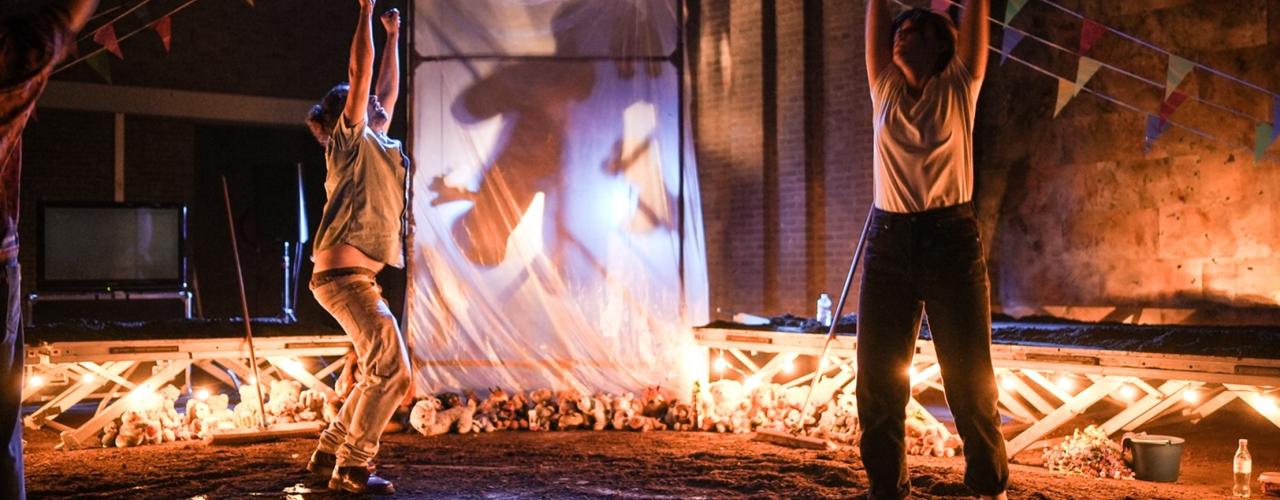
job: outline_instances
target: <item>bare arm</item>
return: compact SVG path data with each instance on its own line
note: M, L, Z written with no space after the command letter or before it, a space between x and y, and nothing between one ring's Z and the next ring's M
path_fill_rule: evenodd
M63 8L67 10L70 16L70 28L72 32L79 32L86 24L98 5L98 0L63 0L59 2Z
M890 33L892 22L888 11L887 0L867 0L865 39L865 57L868 80L873 86L879 79L880 75L892 62L892 41L890 37Z
M374 54L372 36L372 19L376 0L359 0L360 12L355 34L352 43L348 73L350 88L343 114L344 119L349 126L366 122L370 87L372 78Z
M386 40L383 52L377 84L377 94L381 104L387 112L388 117L385 123L381 125L383 134L390 128L390 124L394 116L394 110L398 99L400 72L399 63L399 44L400 16L398 10L393 8L384 13L381 20L387 34Z
M988 57L989 29L988 17L990 8L990 0L967 0L965 6L959 31L958 50L957 54L975 81L980 80L984 77Z

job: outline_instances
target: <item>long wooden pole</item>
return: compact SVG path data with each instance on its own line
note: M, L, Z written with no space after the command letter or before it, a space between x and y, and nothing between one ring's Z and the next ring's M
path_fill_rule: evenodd
M245 331L251 357L251 365L254 376L253 384L256 390L258 398L258 412L260 419L260 426L264 429L268 426L265 417L265 399L262 393L262 382L259 371L250 323L250 318L238 250L237 239L234 221L234 217L230 202L229 191L225 175L221 179L225 205L236 270L237 281L242 308Z

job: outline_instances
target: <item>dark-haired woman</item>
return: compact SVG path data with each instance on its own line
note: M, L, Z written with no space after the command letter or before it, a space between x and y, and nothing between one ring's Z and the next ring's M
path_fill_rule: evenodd
M338 85L313 109L307 119L308 126L325 149L327 198L313 247L314 272L309 286L318 301L340 324L351 340L358 359L359 380L343 403L336 418L325 429L306 469L329 480L329 487L354 493L393 494L392 483L374 474L371 463L378 450L382 431L411 387L409 360L398 326L374 276L385 266L404 267L403 233L405 208L405 182L408 163L401 142L386 136L398 95L399 66L398 55L399 13L393 8L380 18L387 34L376 94L371 93L374 54L372 28L376 0L359 0L360 14L351 50L348 74L351 83Z
M905 498L911 491L905 456L905 409L910 393L909 369L923 312L927 314L942 374L946 397L963 443L966 462L965 483L983 498L1003 498L1009 475L1003 437L999 431L998 396L990 353L990 298L984 253L971 199L973 187L972 135L976 104L987 62L989 0L967 0L958 32L948 17L928 10L912 8L891 21L885 0L868 0L866 30L866 67L873 103L875 204L867 243L858 314L858 410L863 432L860 444L873 498Z

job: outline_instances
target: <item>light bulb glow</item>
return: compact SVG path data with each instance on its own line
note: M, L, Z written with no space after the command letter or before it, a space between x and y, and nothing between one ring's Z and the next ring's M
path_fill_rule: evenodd
M210 393L208 389L202 389L204 388L198 390L195 396L197 400L204 401L210 397Z
M912 365L908 368L908 372L909 376L914 377L918 374L918 372L914 365Z
M82 382L85 383L92 383L96 380L96 376L92 373L86 373L82 378Z
M1186 402L1194 404L1199 402L1201 398L1199 391L1190 388L1185 390L1183 394L1183 398Z
M1121 398L1127 401L1131 401L1135 399L1137 395L1137 389L1130 385L1124 385L1120 390L1120 394Z
M1064 391L1073 391L1076 387L1076 383L1074 378L1069 375L1063 374L1056 379L1055 384L1058 388Z
M792 374L795 370L795 365L793 360L787 360L782 363L781 371L785 374Z
M1000 385L1003 389L1008 390L1013 390L1016 386L1016 382L1013 376L1006 376L1001 379Z
M729 365L727 361L723 356L718 356L714 363L714 368L717 373L721 373L727 369Z
M38 388L44 385L45 381L43 377L39 375L32 375L28 380L28 386L32 388Z
M1260 406L1264 413L1273 414L1280 412L1280 404L1278 404L1275 398L1266 395L1260 394Z

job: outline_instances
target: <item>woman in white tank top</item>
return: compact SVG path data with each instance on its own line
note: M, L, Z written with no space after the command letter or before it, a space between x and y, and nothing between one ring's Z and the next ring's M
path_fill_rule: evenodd
M927 310L931 334L941 367L946 397L964 445L966 485L985 498L1004 498L1009 472L996 404L998 397L990 354L990 288L981 240L971 202L973 184L972 131L977 99L987 60L989 0L966 0L959 32L948 17L923 9L910 9L891 21L886 0L868 0L866 35L866 64L873 102L875 205L867 239L858 313L858 410L863 432L860 444L873 498L904 498L911 493L905 458L905 408L910 392L909 369L923 315Z

